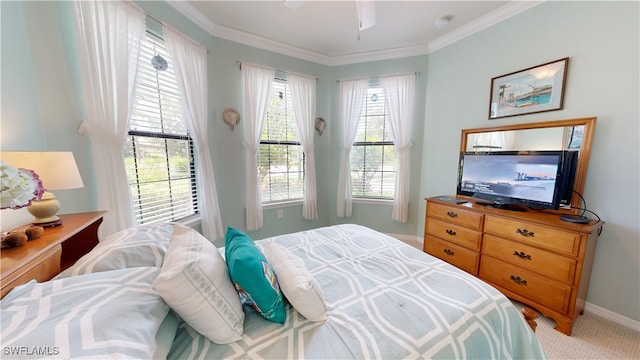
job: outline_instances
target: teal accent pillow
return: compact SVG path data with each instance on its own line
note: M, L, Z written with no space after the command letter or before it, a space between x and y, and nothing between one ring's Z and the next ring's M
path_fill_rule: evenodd
M232 227L228 227L225 239L225 256L231 280L244 303L253 306L265 319L278 323L284 323L286 319L286 313L283 298L275 273L265 257L256 246L251 238L242 232Z

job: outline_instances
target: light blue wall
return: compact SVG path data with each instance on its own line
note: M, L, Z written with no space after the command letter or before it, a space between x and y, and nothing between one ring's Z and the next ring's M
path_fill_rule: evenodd
M405 225L391 220L391 205L354 205L354 216L346 219L336 219L336 195L339 157L338 148L335 144L341 135L341 130L337 123L337 80L350 78L412 72L426 73L426 56L408 58L332 68L318 64L212 37L202 31L163 2L140 2L139 4L148 14L177 28L206 46L211 52L209 62L209 79L210 139L223 224L245 230L245 189L244 150L242 146L243 122L232 132L221 120L221 115L225 108L234 107L242 112L241 77L238 62L248 62L272 67L281 70L317 76L317 96L316 115L324 118L327 122L327 128L322 136L315 135L316 164L318 195L318 220L305 220L301 217L302 205L283 207L284 219L276 219L276 209L264 209L264 227L248 234L255 238L262 238L282 233L303 230L343 222L353 222L369 226L381 231L404 234L414 234L418 221L419 202L414 199L410 202L410 219ZM421 137L424 121L424 103L426 84L426 76L422 75L416 78L416 93L415 122L413 126L413 155L411 161L412 169L420 167ZM419 192L420 172L414 170L410 181L412 193Z
M243 124L232 132L221 120L221 113L227 106L241 109L240 76L236 61L246 61L286 70L318 76L317 115L326 118L328 127L322 136L315 136L318 180L319 220L302 220L300 206L284 208L285 220L277 220L273 209L265 210L265 228L249 234L256 238L348 221L359 223L387 232L421 236L424 224L424 197L455 192L456 164L461 129L467 128L590 116L599 116L585 193L587 204L607 222L599 241L588 299L591 303L635 320L640 320L639 257L640 224L639 201L640 167L638 89L639 49L638 2L548 2L429 55L403 59L333 67L316 64L214 38L162 2L142 2L138 4L152 16L170 24L210 49L209 68L210 148L213 158L223 224L244 229L244 156L241 144ZM86 188L59 193L64 213L97 210L95 177L91 160L89 139L77 134L77 126L86 113L80 87L78 62L73 35L73 19L70 2L0 2L2 54L1 149L74 151ZM406 225L390 220L391 206L355 204L353 218L338 219L335 212L338 157L337 140L340 136L336 79L420 71L416 81L417 100L412 142L410 219ZM567 56L571 57L564 110L487 121L490 78L496 76Z
M460 129L540 121L598 116L584 195L589 209L597 213L606 223L598 242L587 302L640 321L640 224L640 183L639 42L639 2L547 2L530 10L431 54L428 59L426 121L423 145L421 197L455 192ZM487 120L490 83L490 78L568 56L570 58L563 110L494 120ZM424 204L419 211L424 214Z
M83 189L56 191L56 195L62 205L60 213L69 213L96 209L96 191L91 159L89 139L78 135L77 130L80 123L83 100L73 85L74 77L78 77L77 58L68 63L63 33L68 26L73 24L73 19L53 2L0 2L2 34L2 73L0 109L1 123L1 150L42 150L73 151L85 185ZM10 218L9 213L13 210L3 210L1 219Z
M147 13L158 20L166 22L205 46L209 51L209 136L223 224L245 230L245 202L244 149L241 145L244 121L233 132L221 122L221 114L228 106L242 111L241 78L238 61L260 64L282 70L318 76L316 115L325 118L328 126L322 136L315 135L318 206L318 220L306 220L301 217L302 205L283 207L284 219L276 219L276 209L264 209L264 227L248 234L255 238L260 238L342 222L356 222L387 232L415 235L418 222L419 201L411 199L409 221L405 224L391 221L391 205L354 205L354 217L336 220L336 205L337 171L339 156L335 142L342 132L336 122L337 115L336 103L337 79L411 72L426 73L426 56L334 68L250 47L213 37L165 3L157 1L141 1L137 3ZM86 185L84 189L67 191L69 199L60 198L65 213L97 209L95 180L89 138L76 134L80 120L87 117L82 92L71 2L2 2L2 14L4 34L15 33L18 40L3 42L3 50L15 49L25 54L14 60L17 65L12 72L19 80L8 77L2 79L3 86L14 88L18 83L26 88L15 103L22 115L20 121L2 121L6 127L19 124L20 129L28 129L32 136L27 140L15 141L13 134L1 145L7 149L38 149L74 151ZM413 147L411 183L413 193L419 192L421 137L424 121L424 105L426 76L417 76L415 120L413 128ZM45 108L46 116L40 116L39 108ZM11 119L6 113L3 106L3 119ZM13 54L11 50L2 54Z
M17 150L31 149L28 146L37 145L33 150L45 149L45 141L40 114L39 107L35 106L33 94L36 90L33 68L31 51L28 40L27 29L24 18L24 6L18 2L6 2L1 4L0 41L2 45L1 59L2 69L2 75L0 107L2 117L1 138L2 149L9 148Z

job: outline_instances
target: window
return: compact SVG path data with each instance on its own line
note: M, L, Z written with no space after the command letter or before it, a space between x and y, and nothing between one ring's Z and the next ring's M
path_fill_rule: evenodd
M148 33L141 47L135 100L130 121L130 125L124 157L136 219L139 224L180 220L198 212L193 143L188 133L186 124L182 115L182 106L177 86L176 77L170 56L164 47L162 41ZM150 61L156 54L165 58L170 66L164 71L156 71Z
M280 79L274 79L272 86L272 90L269 98L267 114L264 123L259 152L258 165L258 176L263 203L270 203L289 200L302 199L304 186L304 157L294 117L293 106L290 89L286 82Z
M394 146L390 136L384 92L381 87L368 87L364 107L358 125L355 141L352 148L350 161L351 165L352 193L353 197L390 199L394 197L395 191L396 166Z

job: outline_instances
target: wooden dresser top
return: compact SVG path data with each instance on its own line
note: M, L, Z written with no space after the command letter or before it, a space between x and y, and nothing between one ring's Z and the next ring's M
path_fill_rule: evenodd
M27 242L25 245L17 247L4 249L0 250L0 255L1 259L0 266L0 273L3 279L8 274L16 272L21 267L33 260L42 254L62 243L77 233L90 224L94 222L106 213L102 211L92 212L73 214L64 214L59 216L62 221L62 225L51 228L46 228L41 237Z

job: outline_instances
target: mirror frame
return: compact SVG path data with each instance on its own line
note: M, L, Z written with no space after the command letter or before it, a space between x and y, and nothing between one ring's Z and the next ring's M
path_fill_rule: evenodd
M597 117L580 118L529 123L517 124L499 126L482 128L463 129L461 133L460 153L467 151L467 139L469 134L489 132L519 130L538 129L542 128L559 127L584 126L583 136L576 171L574 186L574 192L571 198L571 209L566 209L550 210L551 212L560 213L580 214L583 204L582 198L590 156L592 143L594 135Z

